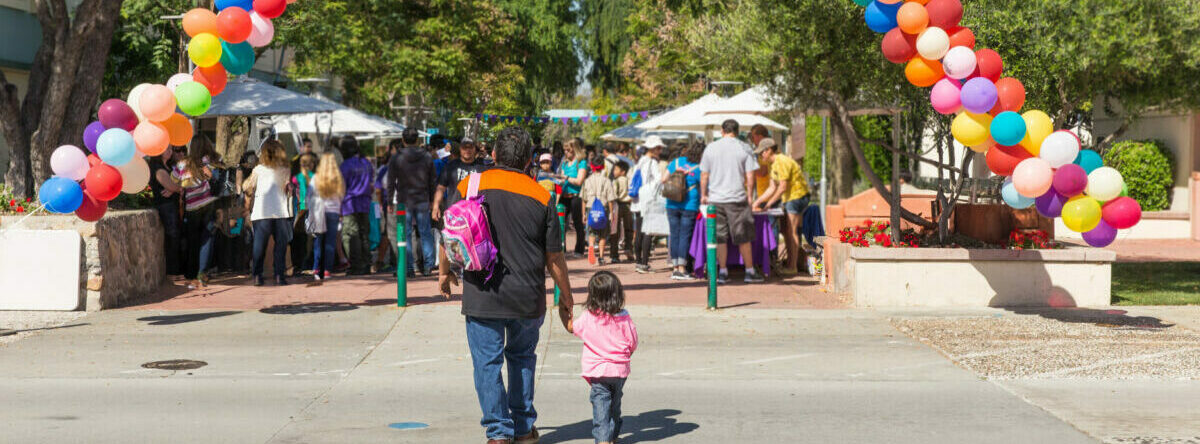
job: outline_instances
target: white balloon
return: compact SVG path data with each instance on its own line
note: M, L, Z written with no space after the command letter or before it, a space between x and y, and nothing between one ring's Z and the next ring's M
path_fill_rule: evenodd
M1088 182L1085 193L1089 196L1101 202L1105 202L1113 199L1119 196L1124 186L1123 178L1119 171L1111 167L1105 166L1092 171L1088 176Z
M945 56L949 49L949 36L943 29L936 27L929 27L919 35L916 42L916 46L919 54L924 58L930 60L940 60Z
M177 73L170 77L165 86L173 92L175 91L176 87L184 83L193 81L192 75L187 73Z
M135 194L144 190L149 183L150 173L149 166L139 152L132 160L121 166L115 167L120 173L122 177L122 192L129 194Z
M82 180L90 169L89 163L83 150L76 146L72 145L62 145L53 152L50 160L52 171L58 176L67 178L76 181Z
M948 50L942 61L944 71L947 77L954 79L964 79L970 76L976 68L977 61L975 53L970 48L962 46L957 46Z
M250 36L245 40L254 47L260 47L268 45L273 38L274 30L273 24L270 19L262 17L256 12L251 12L250 17L252 26Z
M1052 133L1044 139L1039 151L1039 157L1048 162L1052 168L1056 169L1062 166L1073 162L1079 153L1080 147L1079 139L1069 131L1061 130Z
M145 118L140 109L140 97L143 91L152 84L143 83L134 87L130 92L127 98L126 102L133 110L139 121L144 121Z

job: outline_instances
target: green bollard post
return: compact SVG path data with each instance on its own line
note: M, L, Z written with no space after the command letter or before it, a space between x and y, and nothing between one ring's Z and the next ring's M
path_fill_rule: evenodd
M719 268L717 261L717 254L716 231L715 208L711 205L704 206L704 216L706 228L706 266L708 281L708 298L707 307L710 311L717 309L717 276Z
M396 272L397 276L397 303L398 307L407 307L407 257L408 237L406 227L407 216L405 204L401 203L397 203L395 212L397 228L396 230L397 260Z
M564 247L564 251L566 250L565 241L566 243L565 222L565 218L566 208L564 204L558 203L556 207L557 214L560 227L560 234ZM556 283L555 290L554 301L554 305L556 308L559 304L560 293L561 291Z

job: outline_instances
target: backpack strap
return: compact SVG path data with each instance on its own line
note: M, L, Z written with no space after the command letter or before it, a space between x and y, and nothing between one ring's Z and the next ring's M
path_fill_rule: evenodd
M467 198L472 198L478 196L479 192L479 186L481 179L481 174L477 172L473 172L469 174L468 182L468 189Z

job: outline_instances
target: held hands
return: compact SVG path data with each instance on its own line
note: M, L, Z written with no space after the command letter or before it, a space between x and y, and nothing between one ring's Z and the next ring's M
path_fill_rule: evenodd
M562 322L564 327L568 332L573 334L573 317L572 306L565 304L560 304L559 309L560 318Z

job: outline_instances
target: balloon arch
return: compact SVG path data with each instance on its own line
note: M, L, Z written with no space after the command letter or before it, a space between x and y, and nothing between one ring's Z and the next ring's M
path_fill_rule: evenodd
M96 120L85 128L83 138L87 150L71 145L59 146L52 154L50 164L55 175L41 185L38 197L41 204L52 213L74 213L84 221L96 221L106 213L108 202L122 193L136 194L144 190L150 181L150 170L144 156L159 156L171 145L184 146L193 138L193 127L187 116L199 116L208 111L213 97L224 91L229 75L244 75L250 71L255 61L254 48L269 45L274 35L273 19L282 15L291 0L216 0L216 12L198 7L183 15L182 27L191 38L187 47L188 57L197 66L192 72L175 74L163 84L140 84L133 88L126 99L109 99L100 104Z
M854 0L859 6L865 6L864 21L871 30L884 34L881 45L883 55L891 62L904 65L904 75L913 86L930 88L930 103L939 114L954 115L950 129L955 140L976 152L985 154L986 164L993 173L1007 177L1002 188L1002 199L1013 208L1024 209L1033 206L1046 218L1061 217L1067 228L1080 233L1088 244L1097 247L1107 246L1116 238L1117 230L1130 228L1141 220L1141 208L1137 201L1127 196L1122 176L1116 169L1105 166L1099 154L1091 150L1083 150L1078 135L1066 130L1055 131L1051 118L1041 110L1028 110L1019 114L1027 96L1021 80L1003 76L1004 65L1000 55L991 49L975 49L976 41L971 29L960 25L964 10L960 0Z

